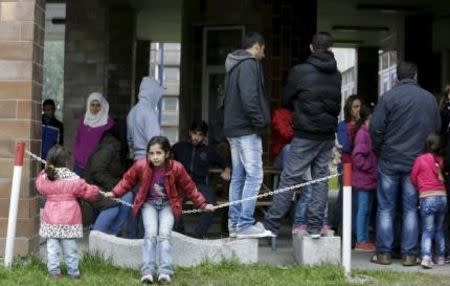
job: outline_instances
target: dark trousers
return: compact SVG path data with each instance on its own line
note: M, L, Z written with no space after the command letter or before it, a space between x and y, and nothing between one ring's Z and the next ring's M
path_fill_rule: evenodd
M312 179L318 179L329 175L329 164L331 157L331 150L334 144L334 140L318 141L306 139L294 138L291 143L290 152L283 169L279 187L280 189L298 184L304 181L303 177L309 166L311 167L311 171ZM307 228L310 233L319 233L321 228L328 198L328 181L321 181L312 185L313 191L308 207L307 218ZM274 195L272 205L269 210L265 213L264 226L277 235L282 219L290 208L293 194L291 191Z
M203 238L205 237L212 222L214 217L214 212L204 212L200 214L199 219L194 231L194 237L199 238ZM215 192L208 185L204 184L200 184L196 184L198 190L202 193L208 203L213 204L217 204ZM185 233L185 228L182 216L174 227L174 230L181 233Z

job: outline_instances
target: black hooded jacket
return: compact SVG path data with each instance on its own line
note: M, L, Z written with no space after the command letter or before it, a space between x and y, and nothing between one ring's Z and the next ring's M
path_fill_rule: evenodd
M237 137L254 134L261 135L266 127L270 124L270 110L269 105L264 93L264 84L263 73L261 65L250 53L245 50L237 50L227 56L225 64L226 71L224 101L224 136L229 137Z
M334 140L338 122L338 118L341 108L341 75L337 68L337 64L332 52L328 51L317 51L310 55L304 64L293 67L289 73L288 80L283 95L283 105L294 110L293 121L293 125L295 137L313 140Z

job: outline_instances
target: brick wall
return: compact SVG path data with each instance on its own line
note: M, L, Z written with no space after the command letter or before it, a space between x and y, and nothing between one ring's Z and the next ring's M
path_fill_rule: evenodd
M24 141L28 149L35 153L40 153L41 121L41 106L43 45L44 33L44 0L31 1L16 1L0 2L0 141L0 256L3 256L7 226L14 151L15 143L19 141ZM15 248L15 255L25 255L38 250L38 243L39 211L34 182L39 166L26 158L22 178Z

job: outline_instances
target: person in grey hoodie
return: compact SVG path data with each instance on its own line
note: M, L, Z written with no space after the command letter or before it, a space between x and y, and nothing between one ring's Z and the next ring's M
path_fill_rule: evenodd
M258 33L249 33L244 37L242 50L237 50L227 56L225 64L226 71L224 99L224 127L223 131L230 144L232 161L232 174L229 192L229 200L234 201L248 198L256 195L260 190L263 178L262 149L262 141L261 136L264 130L270 123L270 112L268 102L264 93L263 71L260 62L264 57L265 42L262 36ZM230 237L245 238L257 238L271 236L271 232L266 230L261 223L254 224L254 213L256 200L249 200L240 204L230 205L229 210L229 218L228 225Z
M138 96L139 102L132 108L127 117L127 139L129 147L133 152L133 156L135 161L141 158L145 157L147 144L152 137L160 135L160 127L159 118L158 103L162 96L164 91L164 89L158 81L150 77L144 77L141 82Z

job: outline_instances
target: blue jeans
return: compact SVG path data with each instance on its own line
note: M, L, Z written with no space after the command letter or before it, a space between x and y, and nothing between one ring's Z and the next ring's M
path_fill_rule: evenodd
M273 164L275 168L280 169L278 170L283 170L284 166L284 163L287 159L287 157L289 153L290 148L290 144L286 144L282 149L280 153L275 159Z
M60 263L61 247L63 251L63 256L66 264L69 276L76 276L80 275L79 266L79 261L80 257L77 243L75 239L68 239L49 238L47 241L47 267L49 274L60 274Z
M370 216L374 194L375 190L367 190L355 188L351 191L357 193L358 201L358 205L356 217L356 242L359 243L369 240L369 228Z
M144 205L142 211L142 215L145 232L142 249L143 263L141 270L142 275L150 274L155 275L158 273L171 275L173 274L172 251L172 245L171 240L172 234L172 230L174 223L174 216L170 205L167 200L158 199L158 200L147 201ZM157 270L156 268L157 254L159 258L159 266ZM158 252L157 245L160 247Z
M292 186L304 182L304 173L311 167L311 175L313 180L324 177L329 176L329 163L331 159L331 151L334 144L334 140L320 141L307 139L303 139L295 137L292 141L288 156L281 175L280 189ZM309 232L315 233L319 233L322 226L322 221L325 214L326 205L328 200L328 181L321 181L313 185L314 192L308 205L307 212L307 227ZM273 198L272 205L265 214L264 222L264 226L277 235L282 219L291 206L293 191L276 194Z
M445 216L447 212L447 198L444 196L433 196L433 197L420 198L420 213L422 220L422 227L423 229L421 245L422 256L431 256L432 242L434 237L435 245L435 252L438 257L445 257L445 240L443 227Z
M307 185L301 189L301 194L295 206L295 210L294 214L293 221L294 228L299 226L301 225L305 225L307 221L307 209L308 205L310 202L312 194L313 189L312 185ZM327 204L322 222L322 225L327 225L328 223L328 202Z
M398 170L386 170L381 166L384 164L390 164L380 160L378 174L377 197L378 203L376 227L376 237L377 253L391 253L394 239L394 231L393 227L395 219L397 204L397 197L399 194L401 198L402 216L401 249L402 255L417 255L419 230L418 225L418 214L417 209L418 199L418 195L410 180L410 171L397 167Z
M93 229L103 232L108 233L115 235L119 234L123 225L127 219L131 211L131 208L120 203L119 205L108 208L101 211L98 216L95 222ZM121 200L125 201L132 204L133 198L133 192L129 192L121 197Z
M263 179L262 146L262 141L260 136L253 134L240 137L236 137L228 138L231 147L232 167L232 173L229 191L229 201L236 201L257 195L259 193ZM240 231L254 224L254 213L256 204L256 200L246 201L240 204L232 205L229 208L229 217L228 224L229 230L233 230Z

